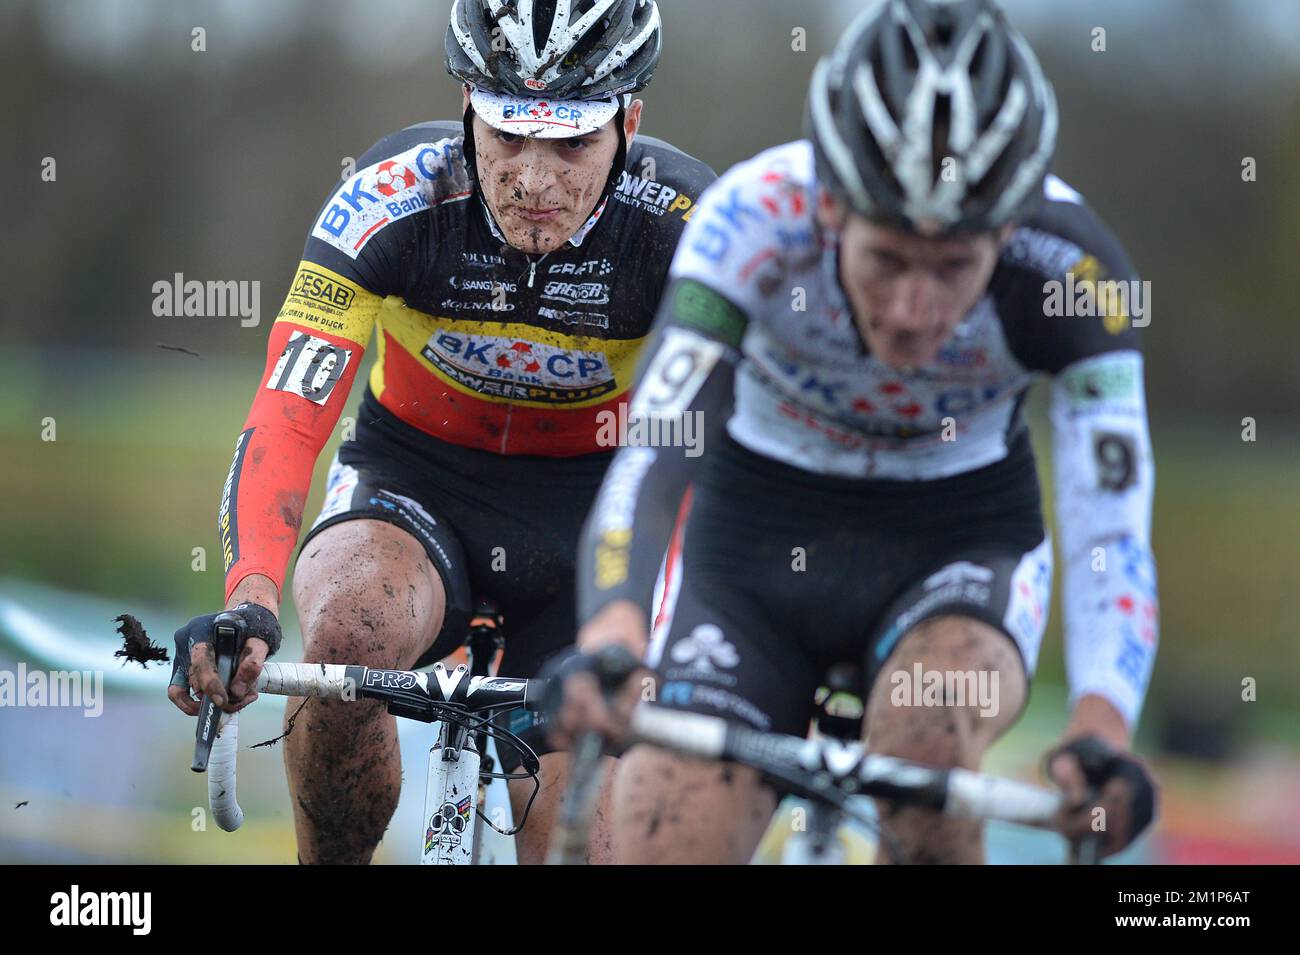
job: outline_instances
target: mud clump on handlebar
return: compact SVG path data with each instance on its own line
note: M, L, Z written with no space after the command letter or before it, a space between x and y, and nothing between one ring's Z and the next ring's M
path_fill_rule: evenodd
M128 662L137 662L145 669L151 662L166 663L170 659L167 650L151 641L139 620L132 615L123 613L114 619L121 625L116 630L123 638L124 647L114 653L114 657L123 657L123 666Z

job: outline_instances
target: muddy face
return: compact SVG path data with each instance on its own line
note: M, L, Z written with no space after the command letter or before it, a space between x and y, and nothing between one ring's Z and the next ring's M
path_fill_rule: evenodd
M536 139L496 130L475 115L473 123L478 178L483 197L510 245L530 255L552 252L573 236L592 214L610 174L619 143L614 119L588 135L561 139ZM638 100L626 112L625 133L630 126L629 144L639 122L640 104Z
M1000 232L957 238L927 238L871 222L855 214L844 215L840 208L819 208L823 223L834 226L840 237L839 277L864 341L875 357L894 368L914 368L933 361L958 324L985 293L997 261L1000 244L1010 236L1011 226Z

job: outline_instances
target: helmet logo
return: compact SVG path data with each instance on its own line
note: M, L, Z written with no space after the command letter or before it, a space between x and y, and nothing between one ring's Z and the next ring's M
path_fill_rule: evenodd
M524 80L524 85L528 88L534 90L544 90L548 87L545 81L530 77Z

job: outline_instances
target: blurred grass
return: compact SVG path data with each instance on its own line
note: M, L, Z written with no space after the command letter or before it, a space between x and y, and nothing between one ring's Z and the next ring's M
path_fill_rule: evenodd
M0 404L0 494L5 502L0 572L129 601L145 600L198 613L218 606L223 596L214 517L233 446L261 370L259 362L168 352L59 352L12 349L0 354L4 399ZM1154 529L1162 608L1161 646L1145 721L1160 726L1160 713L1204 708L1231 713L1243 733L1300 739L1295 713L1300 696L1298 575L1300 443L1277 422L1260 421L1258 442L1241 441L1239 414L1224 413L1222 420L1194 422L1153 415L1158 484ZM1057 593L1038 673L1045 681L1063 683L1058 572ZM312 521L319 508L325 470L338 433L318 462L306 519ZM1259 703L1241 707L1242 678L1257 680ZM1041 393L1029 405L1034 431L1045 438ZM1040 441L1043 481L1050 515L1048 442ZM55 418L57 441L41 441L42 418ZM193 547L206 548L207 570L191 570ZM354 414L358 388L345 415Z

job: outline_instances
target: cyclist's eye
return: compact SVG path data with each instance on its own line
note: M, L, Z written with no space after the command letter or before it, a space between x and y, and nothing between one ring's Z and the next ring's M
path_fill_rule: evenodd
M887 273L896 273L903 270L905 263L901 257L888 252L874 250L872 254L875 261L880 270Z
M566 151L577 153L582 151L587 148L588 142L584 139L580 138L572 139L564 140L563 147Z
M517 145L522 142L523 137L513 134L497 130L496 135L499 141L507 145Z

